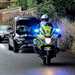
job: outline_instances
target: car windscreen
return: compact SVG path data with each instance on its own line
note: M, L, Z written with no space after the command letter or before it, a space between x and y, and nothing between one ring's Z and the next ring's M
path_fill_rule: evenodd
M17 27L20 27L16 29L18 30L16 32L21 35L27 33L29 33L27 34L31 33L32 30L31 30L33 26L35 26L39 25L40 21L37 19L29 19L25 20L21 20L17 21Z
M0 26L0 34L1 32L4 33L2 32L7 32L7 30L8 26Z
M16 33L20 35L26 34L25 33L25 27L23 26L18 26L16 30Z
M35 18L30 18L28 19L22 19L17 21L16 24L17 26L20 25L30 26L35 25L40 23L40 20Z

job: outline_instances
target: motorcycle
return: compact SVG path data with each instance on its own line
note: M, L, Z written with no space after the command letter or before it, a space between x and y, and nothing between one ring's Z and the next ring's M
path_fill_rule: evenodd
M56 56L56 55L59 51L60 49L59 48L58 41L61 36L61 32L60 34L61 30L58 28L53 28L48 25L46 25L37 29L34 29L35 33L37 33L37 36L34 38L33 43L35 47L34 52L38 54L41 58L43 60L43 64L48 65L51 63L51 59Z

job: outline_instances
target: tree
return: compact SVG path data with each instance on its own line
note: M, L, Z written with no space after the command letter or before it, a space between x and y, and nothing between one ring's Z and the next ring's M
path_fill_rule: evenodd
M17 5L20 6L21 6L22 10L26 10L27 8L27 0L17 0Z
M75 4L74 0L52 0L54 1L53 6L54 4L55 8L59 15L65 15L66 13L66 9L70 9L71 10L73 6L75 9L75 6L72 5Z
M37 4L38 10L38 12L40 15L45 14L47 13L50 17L54 17L55 13L56 13L55 8L53 5L53 0L42 0L42 1L38 6Z
M35 0L29 0L28 4L30 5L27 7L32 8L36 7L37 3L37 1Z
M43 2L43 0L37 0L37 4L39 4Z

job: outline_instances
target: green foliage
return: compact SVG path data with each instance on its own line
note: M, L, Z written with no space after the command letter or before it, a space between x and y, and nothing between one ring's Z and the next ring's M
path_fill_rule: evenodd
M60 13L62 15L64 15L66 12L66 8L69 9L71 9L73 3L74 4L75 4L74 0L52 0L54 1L53 6L54 4L55 8L59 14ZM74 5L74 7L75 7L75 6Z
M38 6L37 4L38 9L38 13L41 15L42 14L46 14L46 13L51 17L53 17L54 16L56 12L55 11L55 7L53 5L53 1L51 0L44 0L43 2L42 0L42 4L41 2Z
M27 9L27 0L17 0L17 5L22 7L23 11L25 9Z
M73 10L75 10L75 0L17 0L17 5L22 7L23 9L27 9L37 7L38 13L40 15L46 13L50 15L50 17L54 17L57 13L61 15L65 15L66 11L66 9L69 9L71 12L71 8Z
M37 3L37 1L35 0L28 0L28 8L32 8L36 7Z
M37 2L36 0L17 0L17 5L22 7L24 9L32 8L36 6Z
M27 0L28 9L29 8L32 6L32 0Z

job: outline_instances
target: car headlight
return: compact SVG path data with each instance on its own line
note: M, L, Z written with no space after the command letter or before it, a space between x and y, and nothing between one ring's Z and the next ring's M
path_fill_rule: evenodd
M15 41L19 44L20 44L25 40L22 38L18 37L14 39L16 40Z
M0 35L3 39L4 35L4 34L0 34Z
M50 44L51 42L51 38L45 38L45 42L46 44Z
M17 32L14 38L15 39L18 41L23 41L25 39L23 38L19 35L18 36Z
M20 35L19 36L16 32L15 37L19 37Z

